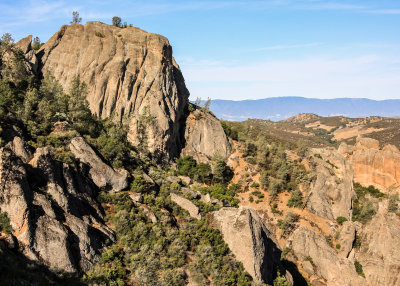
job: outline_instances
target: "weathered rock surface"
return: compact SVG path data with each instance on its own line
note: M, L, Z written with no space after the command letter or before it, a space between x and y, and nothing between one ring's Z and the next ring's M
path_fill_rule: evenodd
M25 55L26 63L26 67L28 72L31 72L35 74L38 72L39 65L39 61L34 50L32 49L31 45L32 39L32 35L29 35L29 36L22 39L15 44L17 48L21 49L24 55Z
M347 259L338 257L334 249L328 245L324 236L318 234L304 226L297 228L287 242L287 247L291 249L296 257L301 261L307 261L307 257L311 258L314 265L314 274L309 276L314 276L316 281L311 281L313 285L318 283L317 281L321 278L325 280L328 286L347 286L367 285L365 279L358 275L355 270L354 263ZM311 271L310 266L306 270Z
M369 138L358 137L354 147L347 146L345 149L344 142L339 150L346 155L351 163L354 170L354 180L365 186L373 185L384 191L389 188L400 188L400 151L393 145L387 145L380 149L379 141Z
M182 74L172 55L172 49L167 39L157 34L149 33L135 27L120 28L97 22L88 22L84 25L76 24L64 26L38 51L41 61L41 69L43 73L49 72L57 78L66 90L77 75L89 86L89 93L87 97L91 111L102 118L111 117L119 121L128 123L129 129L128 137L131 142L142 147L147 147L153 153L161 156L165 154L177 157L182 147L181 137L184 118L184 111L187 107L189 93L186 88Z
M8 214L14 235L22 246L28 258L67 272L75 272L79 270L87 271L99 257L100 251L104 246L107 239L112 241L114 237L113 233L103 222L102 213L96 203L91 197L95 194L95 186L90 180L68 165L52 160L47 148L39 148L35 154L29 165L24 163L23 159L15 154L9 144L5 147L0 149L0 180L1 184L0 201L0 209Z
M192 217L199 220L200 218L201 220L201 215L200 215L198 207L195 205L189 200L185 198L179 196L173 193L171 193L170 196L172 201L179 205L182 208L188 211L191 217Z
M340 232L340 236L339 240L341 247L339 252L339 256L343 258L349 258L350 253L353 248L353 245L356 238L356 227L354 222L347 221L343 223L343 226Z
M316 179L312 184L310 193L307 196L306 207L319 216L334 220L340 216L346 217L349 221L351 218L352 200L355 196L355 193L353 189L353 170L349 162L342 155L335 151L330 149L314 149L313 152L320 155L322 158L314 157L316 164Z
M219 155L225 160L228 158L231 152L231 145L223 129L219 120L208 111L198 109L193 112L193 115L189 116L186 123L185 138L186 143L185 147L182 151L182 155L189 155L194 157L198 162L206 162L215 155Z
M270 232L266 227L261 218L254 209L246 207L237 208L223 208L217 212L212 212L209 216L212 226L220 230L226 242L238 261L242 262L245 269L257 282L272 283L273 277L278 268L283 275L284 271L280 264L280 259L281 251L275 242Z
M400 218L394 214L377 214L363 229L360 234L361 238L361 247L359 252L357 252L356 257L363 267L366 278L369 285L378 285L387 286L400 285Z
M89 175L95 184L100 188L110 189L115 192L125 189L128 185L127 178L127 172L121 171L122 172L117 172L108 165L104 163L86 141L81 137L76 137L71 140L69 147L76 158L80 160L80 162L88 166L89 171Z

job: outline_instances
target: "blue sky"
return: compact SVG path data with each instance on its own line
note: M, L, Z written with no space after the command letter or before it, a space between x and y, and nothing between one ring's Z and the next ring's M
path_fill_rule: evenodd
M353 97L364 97L377 99L400 98L400 0L331 1L311 0L221 1L157 1L49 0L0 0L0 34L10 32L16 40L32 33L44 42L57 31L61 25L70 23L72 10L80 11L83 22L97 20L110 24L112 16L119 16L125 21L150 32L158 33L168 37L173 47L174 55L182 70L192 98L253 99L280 96L298 96L322 98Z

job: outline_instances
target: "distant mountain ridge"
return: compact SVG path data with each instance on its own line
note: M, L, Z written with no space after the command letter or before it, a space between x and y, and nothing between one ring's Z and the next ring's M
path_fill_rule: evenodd
M321 99L298 97L274 97L256 100L244 100L240 101L226 100L212 100L210 108L213 113L220 119L236 121L242 121L250 118L265 119L275 121L284 120L290 117L303 113L313 113L322 116L334 116L341 115L347 117L357 117L378 116L389 117L400 116L400 99L384 100L374 100L363 98L349 98Z

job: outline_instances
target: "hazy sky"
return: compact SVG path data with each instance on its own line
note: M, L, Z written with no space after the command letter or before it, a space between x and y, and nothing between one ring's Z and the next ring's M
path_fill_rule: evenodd
M158 33L168 37L173 47L174 55L182 70L192 98L250 99L280 96L299 96L324 98L347 97L364 97L377 99L400 98L400 0L349 0L345 1L301 0L229 1L160 1L46 0L0 0L0 34L10 31L16 40L32 33L44 42L57 31L61 25L70 23L72 10L79 11L83 22L97 20L111 24L112 16L119 16L125 21L150 32Z

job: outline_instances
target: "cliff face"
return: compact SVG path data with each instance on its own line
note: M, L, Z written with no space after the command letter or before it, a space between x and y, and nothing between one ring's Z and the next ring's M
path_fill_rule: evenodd
M340 154L337 151L329 149L314 149L314 153L318 156L314 158L316 163L315 171L316 179L311 186L311 190L307 196L307 208L311 211L319 216L334 220L335 219L340 216L346 217L347 219L351 219L352 200L355 196L353 188L353 171L350 163Z
M349 146L344 143L343 142L339 148L339 152L345 155L351 163L354 170L354 180L363 185L373 185L384 190L390 188L398 189L400 186L400 152L394 145L387 145L382 148L377 140L366 138L358 137L354 147Z
M33 155L19 133L11 129L2 132L10 134L6 146L0 149L0 181L1 185L0 202L0 209L8 214L14 235L25 254L31 260L40 262L48 266L67 272L88 271L100 257L100 251L106 244L106 240L113 241L114 237L113 231L105 225L102 212L99 206L93 198L98 190L92 181L80 171L66 164L53 160L47 148L38 148Z
M172 55L172 49L167 39L159 35L146 32L137 28L129 27L124 29L97 22L89 22L84 25L74 24L62 27L41 49L38 53L41 63L41 69L42 73L51 72L67 90L73 78L78 76L89 86L89 92L87 98L92 112L102 118L111 117L128 125L130 141L158 155L165 154L170 157L178 155L182 147L181 137L185 110L187 106L189 93L186 88L182 74Z

